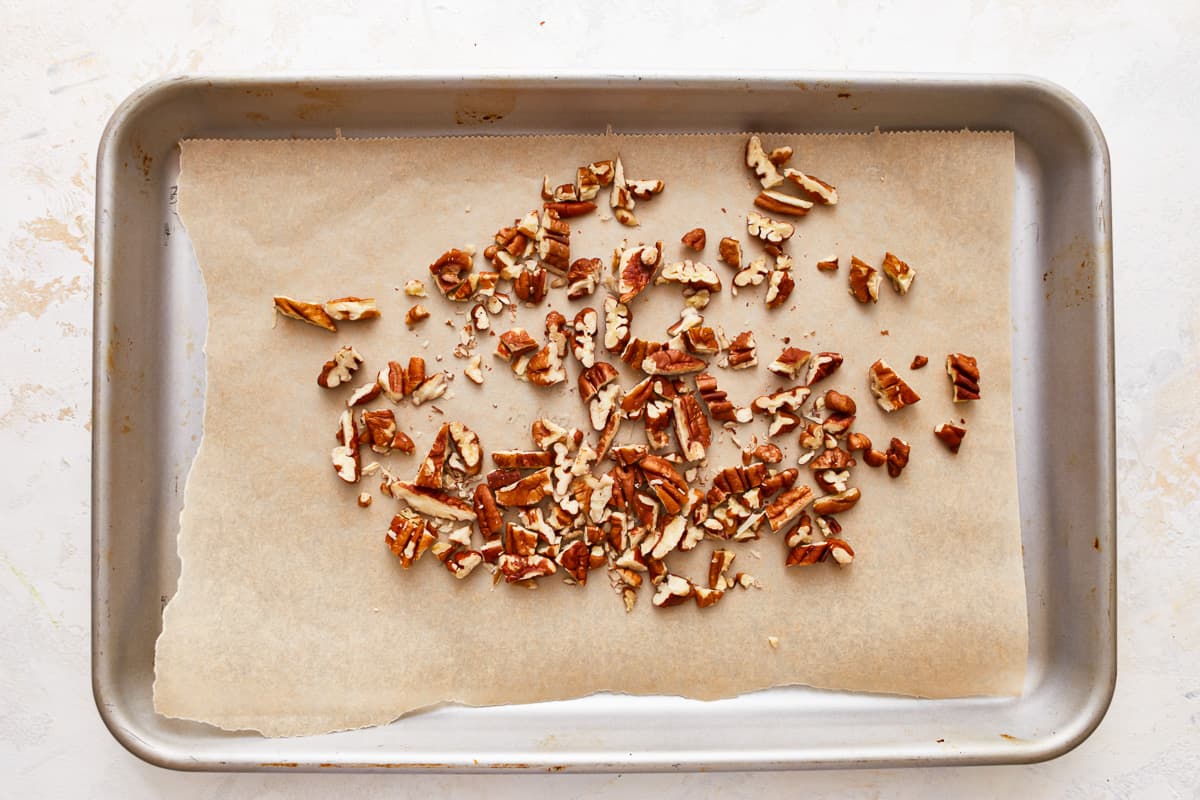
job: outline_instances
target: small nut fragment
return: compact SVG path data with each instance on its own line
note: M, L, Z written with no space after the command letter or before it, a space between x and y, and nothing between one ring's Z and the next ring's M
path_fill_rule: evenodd
M506 553L499 556L498 563L501 572L508 583L513 583L547 576L555 573L557 569L555 562L549 558L538 554L526 555L515 555Z
M864 434L858 433L850 433L847 439L847 448L850 452L867 451L871 450L872 443L869 437Z
M798 413L785 409L781 409L773 413L767 434L769 438L773 438L777 436L789 433L799 427L802 421Z
M503 487L495 492L496 502L500 505L510 507L525 507L537 505L543 498L551 494L552 490L552 481L551 468L545 467L508 486Z
M662 349L647 356L640 364L641 370L648 375L655 375L676 376L700 372L706 368L707 364L702 360L683 351Z
M751 135L747 141L745 157L746 166L752 169L758 177L764 189L770 189L783 183L785 179L764 149L758 135Z
M694 394L677 395L672 401L676 434L685 461L694 462L701 461L705 458L707 449L711 444L711 430L707 420Z
M786 221L776 220L754 212L748 212L746 216L747 231L750 235L758 238L765 243L781 243L791 238L795 231L795 226Z
M736 296L739 288L761 285L771 272L764 256L758 256L735 274L732 282L731 293Z
M825 407L832 412L852 415L856 413L856 405L853 399L832 389L826 391L824 398Z
M482 469L482 448L478 435L461 422L455 421L449 423L448 430L450 439L461 460L461 472L466 476L470 477L478 475Z
M798 378L801 371L811 356L810 352L799 348L791 347L785 347L778 357L768 365L767 369L773 373L794 380Z
M360 477L361 464L359 450L359 434L353 412L347 409L342 414L339 420L338 440L339 444L332 450L331 457L334 470L338 477L348 483L357 483Z
M602 262L597 258L588 259L580 258L573 262L567 272L567 297L572 300L578 299L592 295L598 283Z
M579 200L564 200L562 201L548 202L543 204L544 209L555 213L559 219L566 219L580 216L593 212L597 207L594 202Z
M354 373L363 362L362 358L352 346L342 346L335 354L331 360L325 362L317 378L317 384L325 388L334 388L350 381Z
M960 353L953 353L946 356L946 369L952 383L952 398L955 403L981 399L979 383L980 374L976 358Z
M928 357L919 354L915 355L910 365L910 370L916 370L922 368L928 364Z
M596 346L595 340L599 325L599 316L595 308L587 307L578 312L572 323L571 350L572 354L582 367L589 368L594 367Z
M463 287L468 281L468 277L473 267L473 257L470 253L460 249L452 248L441 255L429 268L430 272L433 276L441 293L451 299L458 300ZM460 299L468 299L469 295Z
M373 451L380 454L386 454L390 452L397 433L396 423L393 411L389 409L362 411L362 420L367 436L367 442Z
M370 506L372 502L372 495L366 492L364 492L359 494L357 501L358 507L365 508Z
M418 297L423 298L427 296L425 287L423 282L418 279L409 279L404 286L404 294L411 297Z
M677 283L694 290L706 290L712 293L720 292L722 285L720 278L713 268L701 262L685 259L685 260L664 266L656 280L655 284Z
M907 383L903 381L889 365L882 360L878 360L869 367L870 389L876 397L877 403L885 412L892 412L919 401L920 397Z
M283 316L299 320L330 331L336 332L337 328L333 319L321 305L298 300L284 296L273 296L273 302L275 311Z
M605 321L604 348L609 352L622 353L629 342L632 317L629 307L612 295L605 297L604 307Z
M427 378L409 395L414 405L418 406L425 402L437 399L444 396L449 387L449 382L452 377L449 373L443 372L435 373Z
M578 378L578 390L583 403L589 403L604 388L613 383L619 376L617 369L612 365L606 362L596 362L593 366L582 371Z
M737 335L730 344L728 355L728 366L732 369L746 369L757 365L756 341L752 331L745 331Z
M699 608L706 608L716 604L722 599L724 592L699 586L693 586L695 602Z
M793 182L797 187L814 201L824 205L836 205L838 201L838 194L835 187L819 179L792 168L786 168L783 174L785 178Z
M863 451L863 460L868 466L875 467L883 466L887 461L887 453L877 450L869 448Z
M878 303L879 288L881 277L875 269L855 256L853 256L849 273L849 293L860 303L865 304L869 302Z
M781 192L772 190L764 190L754 199L754 205L759 208L771 213L795 216L803 216L809 213L813 206L813 202Z
M824 496L813 501L812 508L814 513L822 516L835 514L850 510L859 500L862 494L858 488L850 487L838 493Z
M704 228L696 228L682 235L681 240L682 244L696 252L702 251L706 244L706 234Z
M633 197L639 200L650 200L652 196L661 193L665 187L664 181L658 179L638 180L629 179L627 183L630 193Z
M521 356L529 354L537 350L539 346L537 341L523 328L518 327L502 333L499 338L495 355L511 363Z
M810 360L805 383L810 386L827 377L838 369L843 362L843 358L839 353L829 352L820 352Z
M784 166L791 158L794 152L792 147L784 145L773 149L768 155L769 160L778 167Z
M839 265L839 260L837 256L830 256L817 262L816 267L818 271L827 272L837 272Z
M774 269L770 274L767 292L765 298L767 308L776 308L784 304L790 296L795 286L794 280L791 276L790 270Z
M333 319L339 321L354 321L379 318L381 313L376 305L374 298L360 298L351 296L329 300L323 306L327 314Z
M742 255L740 242L732 237L725 237L720 240L718 250L719 256L719 260L736 270L740 270Z
M777 532L781 530L793 519L803 512L812 501L812 490L806 485L799 485L791 488L784 492L766 507L765 514L769 525L772 531Z
M407 312L405 318L405 323L409 328L420 322L430 317L430 313L423 305L418 303L412 306Z
M939 424L934 430L935 435L947 448L952 454L957 454L959 450L966 433L966 428L951 422Z
M881 267L882 271L891 281L896 291L902 295L906 295L917 273L907 264L890 252L886 252Z
M853 548L844 540L837 538L831 538L826 541L828 548L828 553L839 567L843 567L852 563L855 555Z
M910 452L910 445L904 440L893 436L886 454L887 464L887 470L890 477L894 478L899 477L902 471L908 464Z
M617 289L620 303L627 303L643 291L651 282L661 260L662 242L658 241L653 245L640 245L622 250L617 256Z

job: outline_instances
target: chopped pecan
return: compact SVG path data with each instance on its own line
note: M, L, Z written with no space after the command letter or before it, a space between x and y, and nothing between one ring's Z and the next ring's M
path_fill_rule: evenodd
M883 466L887 461L887 453L871 448L863 450L863 460L868 466L875 467Z
M817 270L824 272L837 272L839 265L839 260L837 256L831 256L818 261L816 265Z
M583 403L589 403L597 394L602 389L615 381L619 376L617 369L607 362L596 362L593 366L581 372L578 378L578 390Z
M529 354L537 350L539 346L536 340L523 328L514 328L503 333L499 337L495 354L505 360L511 362L523 355Z
M860 433L850 433L847 439L847 447L850 452L867 451L872 448L872 443L869 437Z
M468 364L463 371L465 376L473 382L481 385L483 382L482 363L482 359L480 355L476 354L470 357Z
M778 167L784 166L791 158L794 152L792 147L784 145L773 149L768 155L769 160Z
M799 413L782 408L773 413L768 429L767 435L771 438L792 432L801 425L802 420Z
M448 372L438 372L426 378L411 392L410 397L414 405L418 406L425 402L436 399L444 395L449 387L449 382L452 377Z
M751 135L747 142L745 157L746 166L750 168L755 172L764 188L769 189L784 183L784 178L763 148L760 138L756 135Z
M676 283L694 290L706 290L713 293L720 292L722 285L720 278L713 268L701 262L686 259L675 263L665 265L655 280L655 284Z
M455 421L448 424L449 437L462 463L462 472L467 476L474 476L480 474L482 467L482 448L478 435L461 422Z
M487 483L480 483L475 488L473 498L473 510L476 516L476 522L480 532L485 541L491 541L499 538L503 531L503 515L497 505L491 489Z
M525 377L528 381L538 386L552 386L566 380L567 374L557 345L548 344L530 358L526 366ZM565 338L561 339L565 346Z
M705 373L696 376L697 389L710 414L714 420L725 422L749 422L753 416L749 408L737 408L727 398L727 394L719 389L715 376Z
M337 330L336 323L326 310L319 304L298 300L284 296L273 296L273 304L276 312L286 317L306 322L333 332Z
M814 472L826 470L841 470L856 467L856 462L851 453L839 447L825 448L822 454L810 462L809 466Z
M640 369L643 361L653 354L663 349L663 343L634 338L627 344L620 357L623 362L636 369Z
M743 463L749 465L754 458L766 464L777 464L781 462L783 458L783 454L781 450L777 445L770 443L766 443L757 446L744 448L742 452Z
M595 340L599 325L599 314L594 308L586 307L578 312L572 323L571 350L572 354L582 367L589 369L595 365L595 355L596 345Z
M710 589L698 586L693 586L695 602L699 608L705 608L714 605L722 599L724 592L719 590Z
M622 415L628 419L637 419L641 416L653 392L654 376L649 376L641 381L624 394L620 405Z
M663 400L652 400L646 405L644 420L644 429L648 445L651 450L661 450L669 446L670 442L669 431L673 416L671 404Z
M676 434L685 460L690 462L701 461L705 458L707 449L711 444L711 430L707 420L694 394L677 395L672 401Z
M667 574L659 585L652 599L653 606L663 608L678 605L692 597L694 593L694 586L684 578L673 574Z
M910 370L916 370L928 365L928 357L919 354L915 355L910 365Z
M417 518L400 515L395 515L390 524L385 541L390 551L399 558L404 569L409 569L433 543L437 537L430 533L424 520Z
M797 187L814 201L824 205L836 205L838 201L838 194L836 188L824 181L792 168L786 168L783 174L786 179L792 181Z
M619 430L623 416L619 413L610 413L604 427L601 431L596 447L597 459L603 459L611 446Z
M622 353L630 340L632 315L628 306L611 295L605 298L604 306L605 320L604 348L609 352Z
M537 505L543 498L551 494L552 488L551 468L547 467L538 470L516 482L501 488L494 493L496 501L499 505L510 507L524 507Z
M554 462L554 454L548 450L529 451L511 450L493 450L490 456L498 469L537 469L552 466Z
M911 446L904 440L896 437L892 437L886 454L887 468L889 476L894 478L899 477L901 473L908 464Z
M810 387L834 372L842 365L843 361L841 354L833 352L820 352L810 360L805 383Z
M745 369L753 367L758 364L755 338L752 331L745 331L737 335L730 344L728 355L728 366L732 369Z
M980 374L976 358L960 353L953 353L946 356L946 369L952 383L952 396L955 403L981 399L979 383Z
M516 277L513 283L513 290L519 299L527 303L536 304L541 302L546 297L548 290L548 272L541 267L528 262Z
M635 227L640 224L633 212L636 202L630 190L625 177L623 164L619 156L615 160L612 184L610 192L610 206L614 211L614 217L623 225Z
M423 305L418 303L412 306L407 312L405 316L405 322L406 326L411 327L424 320L430 318L430 313Z
M935 435L948 449L951 453L956 454L959 450L966 433L966 428L951 422L939 424L934 430Z
M366 492L359 493L357 500L357 505L361 508L368 508L372 503L372 496Z
M834 413L829 416L822 425L824 432L836 438L845 434L853 424L856 418L854 414L838 413Z
M511 468L498 468L491 471L485 476L486 484L493 492L499 489L512 484L521 479L521 474L517 469Z
M343 346L336 352L331 360L325 362L317 378L317 384L325 388L334 388L348 382L364 360L352 346Z
M824 496L813 501L812 506L813 512L819 515L830 515L839 513L849 510L859 501L861 494L859 488L851 487L834 494Z
M689 374L703 371L707 365L704 361L685 352L677 350L662 349L651 353L641 362L640 367L647 375L674 376Z
M427 454L421 463L414 481L416 486L431 489L441 489L443 485L445 463L447 458L449 441L449 423L440 427Z
M354 391L346 400L346 407L351 408L368 403L375 399L380 394L381 390L376 381L372 381L357 388Z
M404 286L404 294L413 297L425 297L427 296L423 282L418 279L409 279Z
M376 305L374 298L361 298L352 296L333 299L326 302L323 307L327 314L336 321L354 321L379 318L381 313Z
M746 218L747 232L765 243L772 243L779 244L791 238L795 231L795 226L786 221L776 220L754 212L748 212Z
M765 301L767 308L776 308L784 304L790 296L795 286L794 280L791 276L790 270L774 269L770 274Z
M856 405L853 399L830 388L824 395L824 403L826 408L832 412L852 415L856 413Z
M802 541L791 547L785 562L785 567L802 566L808 566L825 561L828 555L828 541Z
M381 454L389 453L396 438L397 430L394 414L391 409L362 411L362 420L367 436L368 442L374 452Z
M758 256L735 274L732 283L731 293L736 295L739 288L762 285L771 271L764 256Z
M759 463L746 466L737 466L724 468L714 477L713 486L727 494L740 494L761 485L768 475L766 464Z
M765 514L769 525L772 531L778 532L802 512L812 501L812 490L806 485L792 486L780 495L766 507Z
M334 470L338 477L348 483L357 483L361 475L361 464L359 450L359 434L353 412L346 409L339 419L339 428L337 432L338 446L332 449L331 457Z
M457 299L464 283L468 282L473 266L473 256L469 253L458 249L452 248L440 256L429 268L430 272L434 277L437 285L442 294L452 299Z
M634 198L641 200L649 200L655 195L661 193L665 187L664 181L657 179L635 180L631 179L626 182L630 193Z
M757 397L751 404L751 409L758 413L770 415L782 409L794 412L798 411L812 391L806 386L798 385L786 389L780 390L770 394Z
M853 255L848 278L849 286L849 293L860 303L865 304L869 302L877 303L881 278L877 271L865 262Z
M732 237L725 237L720 240L718 250L719 256L719 260L736 270L741 270L741 261L742 255L740 242Z
M875 396L878 404L885 412L895 411L919 401L920 397L907 383L903 381L889 365L881 359L873 363L869 369L870 389Z
M570 224L566 222L548 204L542 215L539 230L536 238L538 256L547 267L559 274L566 275L570 262L570 248L569 244L571 231Z
M386 367L380 370L377 376L377 383L385 397L397 404L409 390L406 384L406 372L404 367L395 361L389 361Z
M703 250L706 244L706 234L704 228L696 228L682 235L681 240L682 244L694 251L699 252Z
M429 516L458 521L474 521L475 515L469 504L440 490L428 489L403 481L394 481L388 484L388 490L391 496L408 504L414 511Z
M722 590L732 588L733 584L726 575L737 555L731 551L723 549L714 549L711 556L708 574L708 585L709 589Z
M471 549L461 549L452 551L443 562L447 569L453 574L456 579L462 580L469 576L477 566L484 562L484 555L479 551Z
M544 210L555 213L559 219L568 219L584 215L590 213L595 210L597 206L594 202L583 200L566 200L543 203Z
M718 353L720 348L713 328L705 326L697 326L683 331L682 337L685 348L690 353L697 355L712 355Z
M907 264L890 252L886 252L881 267L882 271L891 281L896 291L903 295L907 293L916 275L915 271Z
M581 258L575 260L568 269L567 276L567 297L572 300L578 299L592 295L598 284L602 263L598 258Z
M581 539L577 539L565 547L555 559L559 566L579 585L586 585L588 573L591 568L590 547Z
M797 379L801 371L811 356L810 352L799 348L791 347L785 347L778 357L768 365L767 369L773 373L793 380Z
M754 199L754 205L759 208L770 213L794 216L804 216L813 208L813 202L775 190L764 190Z
M546 576L556 573L557 567L553 560L544 556L535 554L523 556L504 553L499 556L498 563L501 572L508 583L514 583Z
M662 242L658 241L653 245L640 245L622 250L617 257L617 265L618 276L617 289L620 303L627 303L643 291L651 282L661 260Z

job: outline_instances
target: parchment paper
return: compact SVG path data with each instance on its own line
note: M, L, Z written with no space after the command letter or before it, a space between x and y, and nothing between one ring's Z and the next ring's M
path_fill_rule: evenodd
M787 684L930 696L1020 693L1025 669L1027 635L1010 395L1009 264L1014 167L1012 135L965 133L765 136L766 145L793 144L793 164L838 186L842 202L800 219L791 244L798 286L786 308L765 310L764 286L729 297L730 270L716 261L716 242L731 233L754 255L743 225L758 185L742 164L744 135L542 137L300 141L190 141L183 143L180 208L208 287L206 434L188 481L179 544L182 574L157 646L155 707L164 714L278 737L374 725L441 701L480 705L564 699L600 691L716 698ZM418 455L380 458L409 479L441 420L462 419L479 432L486 450L529 446L528 425L537 415L585 426L571 361L568 383L548 391L515 381L484 336L485 385L472 385L451 353L465 308L437 297L426 266L450 246L488 244L495 230L538 206L542 173L567 183L578 166L619 152L631 178L663 178L667 191L636 209L643 226L635 231L593 214L575 225L571 255L607 258L620 240L663 240L668 261L686 256L678 237L697 225L708 230L704 259L721 270L727 288L704 312L707 322L758 334L760 367L746 372L711 369L739 405L781 382L764 369L787 338L804 349L842 351L846 364L827 384L858 399L858 429L883 448L892 434L911 442L911 463L898 481L860 464L852 476L865 498L840 520L858 555L853 565L783 569L785 547L775 533L742 547L733 568L757 575L764 589L730 592L716 608L653 609L646 589L629 615L600 570L583 590L548 578L537 591L492 584L485 570L456 582L430 554L407 572L383 545L395 502L377 492L377 478L352 488L335 479L329 455L346 390L329 391L314 383L319 367L342 344L353 344L368 361L359 376L415 354L458 374L450 399L396 410L399 423L417 442ZM379 298L382 320L342 324L336 335L273 314L270 297L277 293L317 301L350 294ZM878 266L887 249L919 271L911 293L901 298L885 280L878 305L859 307L846 292L850 254ZM889 416L875 406L867 388L867 366L883 356L923 395L920 403ZM634 301L634 335L661 340L682 304L679 288L661 286ZM954 350L979 358L984 399L954 406L942 362ZM433 317L410 332L404 324L406 278L426 280ZM538 337L550 306L572 317L578 308L560 288L538 310L520 310L519 321ZM932 435L936 423L962 418L970 429L960 455L952 457ZM712 542L668 559L672 569L703 581ZM704 474L738 462L729 434L720 432ZM833 253L843 260L836 275L817 273L815 261ZM788 466L800 455L794 433L782 439ZM640 423L626 424L621 441L644 441ZM376 496L369 510L354 504L364 488ZM921 372L907 369L917 352L931 359ZM738 436L766 435L758 420Z

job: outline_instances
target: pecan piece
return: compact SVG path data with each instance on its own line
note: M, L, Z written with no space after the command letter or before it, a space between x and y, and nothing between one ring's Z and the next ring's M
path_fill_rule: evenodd
M915 355L910 365L910 370L916 370L928 365L928 357L919 354Z
M836 514L849 510L859 501L861 494L859 488L851 487L837 493L824 496L813 501L812 506L813 512L821 516Z
M825 205L836 205L838 201L838 194L836 188L824 181L792 168L786 168L783 174L786 179L791 181L803 192L815 202Z
M697 355L712 355L719 352L720 346L713 328L705 326L698 326L682 331L682 337L684 346L688 352Z
M598 284L602 263L598 258L581 258L575 260L568 269L567 276L567 297L572 300L578 299L592 295Z
M609 352L622 353L630 340L632 315L628 306L611 295L605 298L604 306L605 320L604 348Z
M298 300L284 296L273 296L273 304L276 312L286 317L299 320L335 333L337 328L333 319L321 305Z
M584 403L589 403L602 389L615 381L620 376L616 368L607 362L596 362L593 366L581 372L577 380L579 394Z
M636 369L640 369L643 361L655 353L663 349L662 343L636 338L632 338L621 353L620 357L623 362Z
M449 444L449 424L443 424L439 429L427 454L421 463L414 481L416 486L429 489L441 489L443 485L444 470Z
M839 265L839 260L837 256L830 256L815 263L818 271L827 272L837 272Z
M364 360L352 346L343 346L336 352L331 360L325 362L317 378L317 384L325 388L334 388L348 382Z
M452 248L440 256L429 268L441 293L451 299L457 299L473 268L473 255L460 249Z
M591 568L591 548L581 539L577 539L564 548L555 559L558 565L579 585L586 585L588 574Z
M795 381L811 356L811 352L795 347L785 347L777 358L769 364L767 369L773 373Z
M552 482L551 469L547 467L538 470L514 483L499 489L494 494L497 504L508 507L525 507L537 505L543 498L551 494L552 490Z
M666 574L658 586L657 590L652 599L653 606L664 608L681 604L693 596L695 587L686 579L674 574Z
M767 308L776 308L784 304L790 296L795 286L794 280L791 276L790 270L782 269L774 269L770 274L765 301Z
M852 257L848 280L849 286L849 293L860 303L865 304L869 302L878 303L879 289L881 277L875 269L855 256Z
M407 312L405 316L405 322L406 326L411 327L430 317L430 312L421 304L419 303L412 306Z
M617 257L618 280L617 284L618 298L621 303L627 303L643 291L651 282L661 260L662 242L658 241L653 245L640 245L620 251Z
M578 312L572 323L571 350L572 354L584 369L592 368L595 364L596 337L599 326L599 314L594 308L586 307Z
M747 142L745 156L746 166L752 169L758 177L764 189L769 189L775 187L783 183L785 179L764 149L758 135L751 135Z
M498 469L538 469L554 465L554 453L548 450L529 451L511 450L493 450L490 456Z
M332 451L331 456L333 467L338 477L348 483L357 483L361 475L361 464L359 450L359 434L353 412L346 409L339 419L339 428L337 432L337 439L339 443Z
M736 270L740 270L742 255L740 242L732 237L725 237L720 240L718 250L719 256L719 260Z
M821 352L810 359L808 372L805 381L806 385L810 386L829 376L841 366L843 362L842 354L831 352Z
M775 190L764 190L754 199L754 205L759 208L770 213L787 215L800 217L806 215L813 208L813 202Z
M656 284L676 283L693 290L706 290L713 293L720 292L722 285L720 278L713 268L701 262L686 259L675 263L666 265L655 280Z
M642 371L649 375L668 376L676 376L695 373L703 371L707 365L704 361L685 352L677 350L662 349L651 353L641 362L640 367Z
M917 273L907 264L890 252L886 252L881 267L882 271L891 281L896 291L902 295L906 295Z
M957 454L959 450L966 433L966 428L951 422L939 424L934 430L935 435L947 448L952 454Z
M752 260L746 267L735 274L732 282L731 293L736 296L739 288L745 288L749 286L757 286L762 284L771 271L764 256L759 256Z
M815 472L827 470L842 470L855 467L856 462L851 453L838 447L826 448L822 454L810 462L809 466Z
M798 411L812 391L806 386L798 385L793 387L757 397L751 404L751 409L758 413L770 415L775 413L781 409L794 412Z
M885 412L892 412L919 401L920 397L907 383L903 381L889 365L881 359L873 363L869 369L870 389L875 396L878 404Z
M323 306L326 313L333 319L337 321L355 321L380 318L381 313L376 305L374 298L362 298L350 296L327 301Z
M547 211L553 213L560 219L569 219L590 213L597 208L596 203L586 200L566 200L543 203L543 208Z
M708 585L709 589L722 590L732 588L733 584L726 575L737 555L731 551L723 549L714 549L711 556L708 574Z
M845 566L853 562L855 554L853 549L848 543L841 539L837 538L831 538L826 540L829 554L840 567Z
M890 442L886 455L887 469L889 476L893 478L899 477L901 473L908 464L911 446L904 440L893 436Z
M981 399L979 383L980 374L976 358L960 353L955 353L946 356L946 369L952 383L952 396L955 403Z
M684 234L681 238L682 244L687 247L696 252L702 251L706 244L706 234L704 228L696 228Z
M508 554L499 555L498 564L501 572L504 576L506 582L511 583L538 578L554 574L558 568L551 558L535 554L525 556Z
M437 537L430 533L424 519L395 515L390 524L385 540L389 550L401 560L402 569L409 569L433 543Z
M853 399L832 389L826 391L824 398L825 407L832 412L851 415L856 414L856 405Z
M475 515L469 504L440 490L428 489L403 481L394 481L386 485L389 493L395 498L404 502L416 512L429 516L458 521L474 521Z
M373 451L380 454L386 454L390 452L397 436L397 429L394 414L391 409L362 411L362 420L367 436L368 443Z
M705 458L707 449L711 444L711 430L707 420L694 394L677 395L672 402L674 416L676 435L679 442L684 460L690 462L701 461Z
M745 331L737 335L730 344L728 355L728 366L732 369L745 369L753 367L757 364L756 340L752 331Z
M548 274L546 269L528 262L516 277L513 283L513 290L519 299L527 303L534 304L540 303L546 297L548 290Z
M768 505L764 511L769 525L772 531L778 532L802 512L812 501L813 495L811 489L805 485L791 487Z
M697 389L713 419L718 421L746 423L752 419L752 411L748 408L737 408L727 399L727 395L724 391L720 390L715 377L705 372L696 377Z
M499 337L495 354L510 363L521 356L532 353L538 349L538 342L523 328L514 328L503 333Z
M795 231L795 226L788 222L774 219L754 212L748 212L746 216L747 232L765 243L774 244L780 244L791 238Z

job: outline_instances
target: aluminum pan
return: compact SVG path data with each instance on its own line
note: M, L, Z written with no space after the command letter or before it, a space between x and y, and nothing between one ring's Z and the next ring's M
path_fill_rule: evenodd
M1115 684L1115 474L1109 154L1096 121L1079 101L1057 86L1027 77L809 74L727 77L684 76L455 77L179 78L142 87L115 112L100 142L97 189L93 441L93 688L100 714L118 741L146 761L178 769L564 770L761 769L1033 762L1065 753L1086 738L1104 716ZM574 701L481 709L446 707L379 728L300 739L273 740L156 716L152 711L153 649L163 605L179 576L175 544L184 477L195 450L203 407L204 282L171 210L179 140L188 137L299 137L356 136L598 131L609 125L622 132L1011 128L1018 139L1012 287L1015 423L1030 627L1029 671L1023 697L926 700L787 687L710 704L674 698L592 697ZM721 732L715 741L696 741L697 730Z

